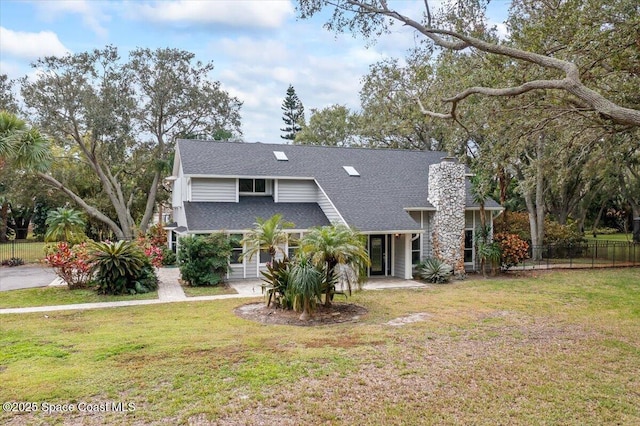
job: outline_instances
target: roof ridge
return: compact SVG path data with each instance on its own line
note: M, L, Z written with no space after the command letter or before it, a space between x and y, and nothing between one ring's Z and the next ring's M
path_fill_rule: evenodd
M270 146L293 147L296 149L302 148L303 149L329 149L375 151L388 152L392 151L399 152L426 153L430 153L451 156L451 154L447 151L440 151L412 149L377 147L349 146L340 146L318 145L271 143L256 141L251 142L247 141L217 140L191 139L181 139L176 140L177 143L184 141L188 142L205 143L231 144L238 145L251 145Z

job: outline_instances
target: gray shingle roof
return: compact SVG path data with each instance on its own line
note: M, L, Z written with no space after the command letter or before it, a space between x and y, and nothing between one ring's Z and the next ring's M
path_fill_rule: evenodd
M227 202L220 203L212 202L185 202L184 206L188 229L193 230L213 231L218 230L234 230L253 229L257 216L266 219L277 213L283 214L283 219L294 223L296 229L306 229L316 226L330 225L328 220L317 203L275 203L271 197L241 197L239 203Z
M434 208L427 200L428 172L429 165L440 162L441 158L447 156L445 152L383 149L343 148L316 146L186 140L178 140L178 148L184 175L267 177L300 177L315 178L347 222L362 232L406 230L416 230L420 228L404 209L409 207ZM284 151L289 161L277 161L272 151ZM342 166L353 166L361 176L349 176ZM467 193L467 207L475 207L471 197ZM486 207L498 207L494 200L487 200Z

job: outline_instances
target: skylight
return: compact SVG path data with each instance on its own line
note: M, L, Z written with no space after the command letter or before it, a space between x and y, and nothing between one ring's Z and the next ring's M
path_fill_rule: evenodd
M343 166L344 170L348 173L349 176L360 176L359 172L352 166Z
M275 156L278 161L288 161L288 158L284 152L280 151L273 151L273 152Z

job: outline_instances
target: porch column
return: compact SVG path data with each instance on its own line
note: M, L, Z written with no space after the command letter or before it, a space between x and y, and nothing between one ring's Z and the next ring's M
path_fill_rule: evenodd
M412 239L411 241L412 234L404 234L404 254L405 252L404 261L404 279L413 279L412 268Z

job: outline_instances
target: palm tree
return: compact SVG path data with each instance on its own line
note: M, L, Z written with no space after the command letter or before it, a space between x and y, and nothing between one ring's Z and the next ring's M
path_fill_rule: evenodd
M248 248L241 258L246 258L250 259L262 250L268 251L272 259L280 252L286 255L283 246L287 243L288 235L284 229L293 228L294 224L283 220L282 214L276 214L268 219L257 218L254 229L242 239L241 244L246 244Z
M10 158L13 157L15 149L15 141L14 134L23 130L26 128L26 123L15 115L7 111L2 110L0 113L0 159L5 161Z
M5 162L12 161L17 168L29 169L40 172L44 172L48 170L51 160L51 154L49 141L37 128L28 128L25 122L13 114L6 111L0 111L0 160Z
M45 234L45 241L57 241L74 242L82 238L84 231L85 222L82 217L80 212L70 208L61 207L49 212L45 223L48 227L48 228Z
M315 266L325 269L325 306L331 306L331 296L335 291L335 281L333 277L339 274L338 268L343 265L350 267L356 273L358 283L363 282L366 277L366 268L371 264L364 240L360 234L343 225L332 225L312 229L303 237L300 243L300 249L302 253L309 256ZM351 293L351 280L345 280Z
M49 141L36 129L27 127L26 123L14 114L3 110L0 114L0 171L9 163L16 169L28 169L40 172L48 171L51 161L51 154L49 148ZM0 241L6 241L8 225L8 213L10 200L5 196L0 201Z

